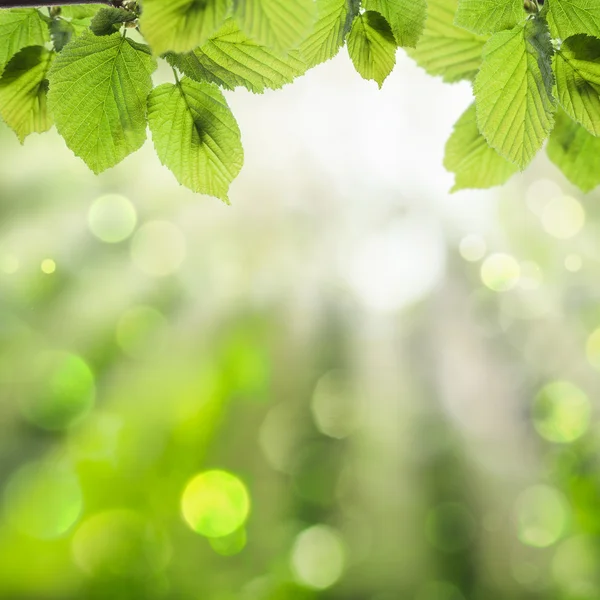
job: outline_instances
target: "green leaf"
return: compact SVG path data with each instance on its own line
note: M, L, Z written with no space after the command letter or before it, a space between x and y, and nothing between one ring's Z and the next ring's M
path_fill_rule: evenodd
M201 47L187 54L168 54L166 57L169 63L196 81L206 81L215 83L223 88L232 90L241 85L256 93L262 93L266 89L278 89L306 71L306 66L298 57L297 51L293 51L286 57L280 56L268 48L253 41L244 34L233 19L229 19L217 34Z
M53 123L52 118L47 107L47 97L48 85L47 74L55 54L40 46L30 46L22 50L9 61L0 80L0 114L7 125L13 129L22 143L28 135L35 132L41 133L50 129Z
M478 189L488 188L503 184L518 170L516 166L502 157L492 148L488 144L477 128L475 103L473 103L463 114L455 124L453 132L446 145L444 163L446 169L455 174L455 184L451 191L473 188Z
M487 38L465 30L454 25L454 18L457 5L457 0L429 0L429 6L428 17L423 34L415 49L407 49L408 54L423 68L430 74L435 76L441 75L446 82L455 82L463 79L472 80L480 67L483 48Z
M168 51L179 52L187 52L205 43L223 24L230 10L230 0L145 0L143 4L143 10L140 20L140 26L143 34L155 54L162 54Z
M426 0L363 0L362 6L367 11L374 11L379 13L387 20L391 27L395 38L398 45L404 47L415 47L423 31L424 26L427 14L427 4Z
M99 10L106 7L106 5L100 4L91 4L89 5L70 5L61 7L61 16L68 18L80 20L93 17Z
M136 15L127 10L116 8L104 8L97 12L91 21L90 28L95 35L109 35L118 31L124 23L135 21Z
M555 55L554 60L558 100L568 115L580 123L591 133L596 136L600 136L600 40L589 36L577 35L565 40Z
M375 11L367 11L355 19L347 39L348 51L351 59L357 71L364 79L375 80L381 89L384 81L391 72L395 66L396 42L390 26L384 17Z
M559 111L556 116L556 122L555 127L550 136L547 148L547 153L552 162L560 169L568 180L585 192L589 192L600 184L600 138L593 136L580 125L567 116L563 111Z
M524 9L523 0L459 0L455 24L470 31L481 34L497 32L512 28L526 19L527 15Z
M29 46L41 46L50 41L49 33L47 24L38 10L34 9L16 9L12 10L4 9L0 9L0 72L13 56L23 48Z
M91 22L91 18L84 18L82 19L71 19L69 22L73 29L74 30L73 37L77 37L88 31L90 27Z
M155 147L161 162L171 170L179 182L194 191L215 196L226 202L229 186L243 166L243 151L238 126L220 90L211 84L198 82L185 78L176 84L164 84L153 90L148 99L149 123Z
M96 36L89 31L69 43L55 60L49 76L50 82L49 103L55 118L57 128L71 150L78 156L97 174L115 165L141 146L146 138L146 99L152 87L151 74L157 66L147 46L136 43L118 33L107 36Z
M259 43L278 51L287 52L298 47L305 38L309 35L317 17L317 9L314 0L235 0L235 16L244 32Z
M343 45L345 38L351 27L353 19L357 11L351 6L353 0L317 0L317 20L312 32L302 43L300 51L309 68L313 67L334 57Z
M59 53L63 49L76 34L75 29L71 23L65 19L55 18L50 22L50 32L53 45L55 50Z
M553 37L564 40L576 34L585 34L600 37L600 3L596 0L548 0L548 23Z
M551 67L552 47L546 25L541 19L535 18L510 30L497 33L486 43L483 53L483 62L474 84L477 109L477 121L480 130L490 145L506 158L523 168L531 161L552 128L555 103L552 92L554 82Z

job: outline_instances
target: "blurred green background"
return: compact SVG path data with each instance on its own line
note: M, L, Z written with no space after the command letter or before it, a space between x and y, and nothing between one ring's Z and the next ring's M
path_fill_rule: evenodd
M582 198L543 157L499 191L447 194L452 178L442 169L443 143L471 96L467 85L443 86L403 58L382 92L358 79L342 55L282 91L260 97L238 91L228 96L243 132L247 164L231 192L232 208L180 188L148 145L111 172L95 178L52 134L30 138L22 148L5 128L0 129L0 471L0 599L385 600L600 599L600 434L597 405L600 363L600 220L597 192Z

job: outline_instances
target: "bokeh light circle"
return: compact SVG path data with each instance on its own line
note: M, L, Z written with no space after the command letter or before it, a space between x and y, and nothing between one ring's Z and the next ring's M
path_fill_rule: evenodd
M541 389L534 400L533 411L533 422L536 429L541 436L548 441L560 443L569 443L578 439L587 431L590 421L591 407L589 397L578 387L569 381L556 381L548 384Z
M314 589L325 589L330 587L338 581L343 572L345 564L345 547L338 533L333 529L324 525L316 525L301 532L296 538L291 555L291 568L298 583Z
M156 572L165 568L171 558L171 549L167 536L141 514L131 510L118 508L94 514L82 523L76 530L71 546L74 563L85 573L91 576L104 576L125 575L129 578L136 577L147 577L149 572Z
M475 234L471 234L462 238L459 245L459 252L463 259L470 262L475 262L481 260L485 255L487 249L485 241L481 236Z
M556 550L552 563L552 575L557 584L568 594L568 598L575 598L585 600L595 600L598 596L597 592L600 587L600 571L598 567L600 559L596 538L588 535L577 535L562 541Z
M541 216L546 206L551 199L562 196L563 192L561 188L555 181L548 179L538 179L529 185L525 195L526 203L529 209L537 216Z
M567 270L571 272L576 272L580 271L583 265L583 261L581 256L577 254L569 254L565 259L564 263Z
M26 419L43 429L52 430L65 429L79 421L89 413L93 406L95 398L95 380L93 372L85 361L77 355L60 351L50 351L42 353L32 359L30 373L31 387L21 403L21 410Z
M100 240L106 243L118 243L128 238L133 232L137 223L137 216L135 208L131 202L124 196L117 194L109 194L100 197L94 201L88 212L88 224L92 234Z
M520 268L519 264L514 257L501 253L496 253L487 257L481 266L481 279L484 285L493 291L500 292L507 291L515 287L519 280L520 274Z
M53 259L47 258L41 262L41 263L40 267L43 273L49 275L50 275L56 272L56 267L57 269L56 263Z
M586 356L591 366L600 371L600 327L592 332L589 336L586 343Z
M149 275L159 277L170 275L178 270L186 256L186 250L185 237L178 227L168 221L154 221L145 224L139 228L132 240L131 254L134 264L143 272Z
M202 472L191 479L185 488L182 497L181 505L183 517L192 530L206 537L215 538L230 535L244 524L248 516L250 508L250 501L248 492L241 480L234 475L225 471L217 470Z
M8 481L4 494L4 506L7 519L17 530L37 539L53 539L63 536L78 520L83 508L83 498L78 479L73 471L65 466L48 464L43 462L34 462L21 467Z
M516 504L516 512L519 540L524 544L532 547L543 548L551 546L561 538L566 529L569 516L569 508L566 498L555 488L545 485L537 485L529 488L520 495Z
M359 412L350 383L347 378L340 371L329 371L318 380L313 393L311 404L311 412L316 426L323 434L338 439L342 439L353 433L359 424Z
M568 239L574 237L583 227L585 223L585 212L580 202L569 196L562 195L553 198L547 203L543 210L541 217L542 224L546 232L559 239Z

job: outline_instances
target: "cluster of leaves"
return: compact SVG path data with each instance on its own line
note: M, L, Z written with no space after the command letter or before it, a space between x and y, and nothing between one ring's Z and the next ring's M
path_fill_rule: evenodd
M574 184L588 192L600 182L600 1L594 0L531 0L447 0L175 0L114 0L113 5L74 5L47 9L0 10L0 115L22 141L31 132L44 132L54 124L71 150L97 174L117 164L144 143L148 126L159 158L185 187L226 200L229 187L243 165L241 133L221 91L244 87L256 93L279 88L337 54L345 44L358 74L381 85L394 68L397 48L404 47L423 69L448 81L473 80L475 101L458 120L446 149L445 166L455 174L455 189L488 187L504 183L516 170L525 168L549 135L548 154ZM152 77L160 57L172 66L174 82L153 87Z

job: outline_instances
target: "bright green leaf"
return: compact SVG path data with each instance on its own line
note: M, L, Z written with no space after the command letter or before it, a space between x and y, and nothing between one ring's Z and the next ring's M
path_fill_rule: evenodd
M232 89L241 86L259 94L266 89L278 89L287 83L291 83L294 78L304 73L306 66L297 56L297 52L293 51L286 57L281 56L247 37L239 28L234 19L229 19L217 34L201 47L187 54L168 54L167 58L170 63L188 76L195 80L212 82L226 89Z
M594 36L600 38L600 2L597 0L548 0L548 22L553 37L564 40L576 34L585 34Z
M455 124L453 132L446 145L444 163L446 169L455 174L455 184L451 191L473 188L477 189L488 188L503 184L518 170L516 166L502 157L492 148L488 144L477 128L475 104L472 104L463 114Z
M4 9L0 9L0 72L13 56L23 48L29 46L41 46L50 41L49 33L47 24L38 10L34 9L16 9L12 10Z
M554 62L558 99L567 114L581 124L594 135L600 136L600 40L589 36L578 35L565 40L555 55Z
M524 9L523 0L459 0L455 22L458 26L479 34L493 33L512 28L526 19L527 15Z
M50 129L53 123L52 118L47 107L47 97L48 85L47 74L55 54L39 46L30 46L22 50L9 61L0 80L0 114L7 125L13 129L22 143L27 136L32 133L41 133Z
M317 8L314 0L235 0L235 15L242 29L247 35L261 44L276 50L285 52L298 47L305 38L309 35L317 17Z
M109 35L119 30L124 23L135 21L136 17L133 13L126 10L117 8L104 8L97 12L91 21L90 29L97 35Z
M423 31L424 26L427 14L427 4L426 0L363 0L362 5L365 10L378 12L387 20L391 27L395 38L398 45L404 47L415 47Z
M585 192L589 192L600 184L600 138L593 136L580 125L574 121L561 110L556 114L556 123L548 141L547 152L550 159L563 173L568 180Z
M355 19L347 39L348 51L351 59L357 71L364 79L375 80L380 88L395 66L396 43L390 26L384 17L375 11L367 11Z
M146 138L146 100L152 86L151 75L156 65L148 47L132 41L118 33L107 36L96 36L89 31L67 45L55 60L49 76L50 82L49 102L55 118L57 128L71 150L84 161L96 174L115 165L141 146Z
M148 99L149 123L155 147L161 162L171 170L179 182L194 191L215 196L227 202L229 185L242 169L243 157L239 128L220 90L212 84L196 82L189 78L185 78L176 84L164 84L153 90Z
M480 130L490 145L506 158L523 168L529 163L541 146L552 128L555 103L552 92L554 82L551 67L552 46L545 23L540 19L536 18L507 31L495 34L484 47L482 65L474 86L477 108L477 121Z
M356 12L352 6L353 0L317 0L317 21L311 33L301 45L300 51L309 68L333 58L344 44L345 37L350 30Z
M155 54L162 54L168 51L179 52L187 52L203 44L221 27L229 13L231 5L229 0L145 0L143 4L143 10L140 20L140 25L142 32Z
M428 17L423 34L415 49L408 49L408 54L423 68L431 75L441 75L446 82L454 82L464 79L470 80L474 78L480 66L483 47L487 38L465 30L454 25L454 18L457 5L457 0L429 0L429 6Z

